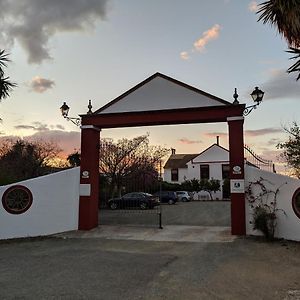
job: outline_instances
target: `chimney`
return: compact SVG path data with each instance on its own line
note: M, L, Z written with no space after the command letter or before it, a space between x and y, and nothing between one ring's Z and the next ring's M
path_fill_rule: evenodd
M172 148L171 149L171 154L174 155L176 154L176 149Z
M217 141L217 145L219 145L219 136L216 136Z

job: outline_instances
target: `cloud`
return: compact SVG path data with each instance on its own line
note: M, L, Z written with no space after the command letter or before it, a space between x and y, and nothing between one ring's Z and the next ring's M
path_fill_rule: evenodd
M61 130L65 130L65 127L59 124L55 126L57 127L56 128Z
M300 90L300 86L299 82L297 82L295 77L291 74L287 74L284 70L271 70L271 75L269 79L260 87L265 93L264 100L272 100L285 99L290 98L299 100Z
M31 130L39 132L43 132L48 131L55 128L57 129L64 130L65 128L61 125L52 125L44 124L40 122L32 122L32 125L18 125L14 127L15 129L20 130Z
M245 135L249 137L253 137L265 135L270 134L277 133L281 133L284 131L280 128L262 128L264 129L250 130L245 130Z
M248 6L248 9L252 12L256 12L258 9L258 5L256 1L251 1Z
M221 27L219 24L216 24L209 29L207 31L203 32L202 37L195 41L193 45L193 47L191 51L182 51L180 54L181 59L186 60L187 60L190 58L190 54L193 53L198 52L202 52L205 50L205 46L212 40L214 40L218 38L220 33Z
M270 139L267 143L267 145L272 146L276 145L281 142L281 140L277 138L274 138Z
M34 140L40 140L51 141L57 143L59 147L63 150L62 156L66 156L74 151L74 149L79 149L80 147L80 132L75 131L67 132L59 130L48 130L50 131L42 132L38 132L30 136L29 139Z
M20 129L23 130L21 129L29 130L33 130L31 129L35 130L35 127L30 125L18 125L13 127L18 130Z
M185 60L189 60L190 58L189 54L187 53L189 52L184 51L180 53L180 55L181 59Z
M187 138L184 137L178 140L178 141L183 144L198 144L203 142L200 140L191 140Z
M28 0L24 1L6 0L0 0L0 41L4 44L8 44L12 45L17 41L28 54L28 62L38 64L51 57L48 44L50 38L60 32L72 32L85 31L94 28L96 23L100 20L105 19L107 12L107 5L110 0L71 0Z
M194 49L198 51L203 51L205 48L206 44L210 41L218 38L219 36L220 31L221 27L219 24L215 24L215 25L203 33L201 38L197 40L194 44Z
M72 132L67 132L59 130L46 130L48 131L38 132L34 133L33 135L27 136L21 139L32 141L37 141L41 140L42 141L53 142L57 144L62 150L60 154L61 157L65 157L74 151L74 149L79 149L80 147L80 132L70 131ZM1 137L0 138L0 142L8 139L11 140L15 141L21 137L15 136L3 136Z
M42 93L49 89L53 88L53 87L55 84L55 82L49 79L38 77L40 76L37 76L33 78L29 84L30 88L35 92L40 93Z

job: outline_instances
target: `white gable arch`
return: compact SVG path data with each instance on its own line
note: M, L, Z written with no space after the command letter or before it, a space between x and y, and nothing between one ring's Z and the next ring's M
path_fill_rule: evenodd
M201 107L210 107L232 105L231 103L181 82L160 73L156 73L128 91L112 101L94 113L99 114L113 113L136 112L164 110Z

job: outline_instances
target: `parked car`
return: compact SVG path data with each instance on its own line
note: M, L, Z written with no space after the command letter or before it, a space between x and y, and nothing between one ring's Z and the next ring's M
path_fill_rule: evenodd
M153 196L152 194L141 192L134 192L126 194L119 198L113 198L108 200L108 205L111 209L116 210L114 209L135 208L145 209L149 208L151 209L159 205L159 197L157 196Z
M178 201L187 202L192 200L192 199L188 192L186 191L176 191L177 196L178 200Z
M176 192L172 191L159 191L155 193L154 194L154 195L159 197L161 203L167 203L171 205L171 204L175 204L177 201L177 197Z

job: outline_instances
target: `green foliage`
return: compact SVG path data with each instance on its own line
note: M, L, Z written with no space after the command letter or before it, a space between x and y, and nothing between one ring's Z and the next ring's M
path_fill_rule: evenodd
M13 88L16 87L16 84L10 81L9 78L10 77L5 77L4 68L7 67L7 62L9 62L8 55L5 51L0 49L0 100L9 97L9 95Z
M292 126L289 128L284 128L285 130L289 135L287 142L279 143L277 146L278 149L282 149L284 151L281 155L282 158L287 162L288 166L292 168L293 173L296 177L300 178L300 129L297 123L293 122Z
M14 141L8 140L2 143L0 147L0 184L6 184L24 180L47 174L48 174L54 171L50 163L57 157L55 156L61 151L55 144L46 142L31 142L23 140Z
M197 192L201 190L200 186L200 182L199 180L194 178L194 179L189 180L185 180L181 185L181 190L189 191L192 192L196 191Z
M69 163L71 167L75 167L80 166L81 159L81 155L78 151L74 151L76 152L70 154L69 156L68 154L67 160Z
M291 49L286 52L291 53L295 55L289 59L298 59L293 65L288 68L287 72L290 73L294 72L298 72L298 75L296 80L299 80L300 78L300 47L299 49L291 47L288 48Z
M211 200L212 198L212 192L215 192L220 190L220 181L212 178L212 179L209 180L205 179L199 180L194 178L194 179L184 181L181 185L181 190L184 190L192 192L197 192L202 191L200 190L206 191L210 194Z
M278 32L285 38L289 46L289 52L296 55L290 59L298 59L295 64L290 67L287 71L288 73L295 72L299 72L296 80L300 80L300 13L300 0L270 0L264 2L259 5L260 7L257 13L260 14L258 21L262 21L264 24L268 23L273 26L277 27Z
M261 3L258 12L260 15L258 21L262 20L264 24L269 23L272 25L277 27L279 33L287 40L288 44L298 47L300 46L300 4L299 0L269 0Z
M182 189L182 185L174 183L168 183L170 182L163 181L162 184L162 190L173 191L177 191Z
M262 206L260 205L254 208L253 219L253 229L261 231L268 240L270 240L274 239L275 226L276 218L277 218L275 213L270 211L272 209L271 208L267 206Z
M213 179L207 180L201 180L200 183L200 189L203 190L210 192L215 192L220 190L220 181L212 178Z
M269 183L270 186L272 183L262 178L254 182L250 182L246 190L246 196L250 205L253 210L253 221L249 222L253 225L253 229L261 231L263 233L267 240L273 240L277 223L277 213L280 211L286 213L281 209L277 208L277 196L279 192L280 188L279 186L276 190L271 190L266 187L266 183Z

